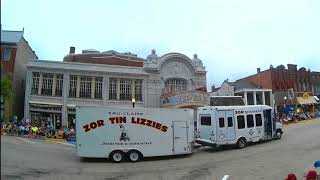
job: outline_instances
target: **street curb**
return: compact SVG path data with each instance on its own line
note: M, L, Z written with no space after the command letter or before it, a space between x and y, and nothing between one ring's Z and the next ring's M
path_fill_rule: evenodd
M291 123L283 126L285 128L293 126L297 124L305 124L314 122L320 120L320 118L313 118L315 119L303 120L295 123Z
M43 139L48 142L53 142L66 143L66 140L62 139L48 138Z

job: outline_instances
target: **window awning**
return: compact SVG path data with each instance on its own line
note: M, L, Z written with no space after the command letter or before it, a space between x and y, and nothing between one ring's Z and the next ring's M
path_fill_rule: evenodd
M55 105L62 106L62 104L60 103L44 102L34 101L29 101L30 104L37 104L50 105Z
M310 96L308 98L298 97L297 96L298 103L302 105L305 104L317 104L317 102L314 97Z

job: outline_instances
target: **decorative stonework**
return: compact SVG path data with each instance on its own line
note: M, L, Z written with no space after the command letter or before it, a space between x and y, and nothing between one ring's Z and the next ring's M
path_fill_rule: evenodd
M191 72L192 69L190 68L184 63L179 60L174 58L175 59L172 59L163 64L160 70L160 72L161 76L165 79L174 78L182 78L188 80L190 79L192 75Z
M146 63L151 63L156 64L158 59L158 57L156 53L155 49L152 49L152 50L151 54L147 56Z
M205 70L205 67L203 65L202 60L199 59L196 53L195 55L194 53L192 61L195 65L198 70L201 71L201 70Z
M148 55L146 60L144 64L144 70L149 71L159 71L162 67L167 61L177 60L185 63L186 64L190 65L195 73L206 73L205 67L203 65L201 60L195 55L194 56L193 60L182 54L178 53L169 53L164 55L160 57L159 58L153 49L152 52L150 55Z

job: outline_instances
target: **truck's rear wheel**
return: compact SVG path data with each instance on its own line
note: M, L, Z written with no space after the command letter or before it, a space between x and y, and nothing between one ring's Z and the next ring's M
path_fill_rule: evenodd
M128 159L132 162L138 162L140 159L141 161L142 155L139 151L134 150L130 150L127 154Z
M114 162L118 163L124 160L124 153L122 151L118 150L117 151L113 151L110 155L110 159Z
M241 149L245 148L247 144L245 138L240 138L237 143L236 146L237 144L237 148Z

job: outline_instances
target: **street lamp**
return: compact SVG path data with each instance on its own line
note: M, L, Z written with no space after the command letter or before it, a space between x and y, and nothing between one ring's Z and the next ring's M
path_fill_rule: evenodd
M286 102L287 98L288 97L284 96L284 107L286 107Z
M135 98L132 98L132 105L134 109L135 106Z

